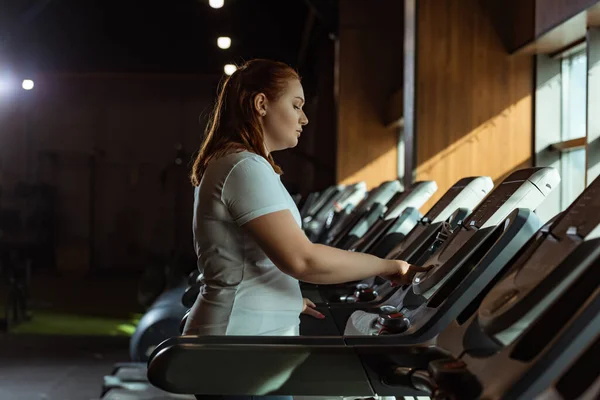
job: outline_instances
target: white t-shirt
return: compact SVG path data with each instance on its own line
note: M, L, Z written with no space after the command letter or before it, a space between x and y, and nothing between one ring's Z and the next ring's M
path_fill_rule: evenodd
M210 162L195 193L194 212L194 242L199 265L203 268L205 284L188 317L184 333L198 335L257 335L290 336L299 334L299 317L303 304L298 280L280 271L241 226L257 217L289 208L300 227L301 219L297 206L281 182L280 177L263 157L247 151L227 155Z

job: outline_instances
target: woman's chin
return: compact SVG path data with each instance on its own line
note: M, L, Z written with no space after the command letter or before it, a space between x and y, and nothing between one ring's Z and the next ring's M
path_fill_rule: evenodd
M299 138L297 137L295 138L289 142L287 148L293 148L297 146L299 141Z

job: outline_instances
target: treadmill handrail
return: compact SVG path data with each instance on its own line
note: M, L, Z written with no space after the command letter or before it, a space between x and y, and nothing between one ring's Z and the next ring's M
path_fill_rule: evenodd
M373 396L373 389L363 366L363 357L392 357L395 361L417 366L426 365L430 360L447 357L447 353L435 346L410 346L346 345L341 337L328 337L208 336L183 336L165 341L153 353L148 364L147 378L154 386L172 393L201 394L248 394L261 395L268 394ZM261 357L260 368L257 368L257 357ZM203 360L199 365L195 360Z

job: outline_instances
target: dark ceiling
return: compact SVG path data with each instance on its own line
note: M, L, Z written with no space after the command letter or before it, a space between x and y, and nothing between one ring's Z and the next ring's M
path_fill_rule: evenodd
M116 72L221 74L225 63L240 63L247 59L258 57L278 59L294 65L298 63L302 45L307 46L306 55L310 58L310 47L319 35L324 36L335 30L335 0L226 0L223 9L210 8L206 0L0 0L0 56L22 69L34 72ZM232 37L232 47L227 50L218 49L215 38L222 35ZM310 36L304 33L310 26Z

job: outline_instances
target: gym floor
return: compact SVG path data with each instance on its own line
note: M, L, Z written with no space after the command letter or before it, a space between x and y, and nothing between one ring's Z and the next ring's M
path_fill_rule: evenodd
M33 317L31 321L17 327L12 334L0 334L0 399L21 400L88 400L100 398L103 376L110 374L115 363L129 360L128 352L129 336L134 327L131 316L144 312L136 302L137 275L125 276L121 273L106 272L102 274L69 275L35 273L32 279L32 301Z

